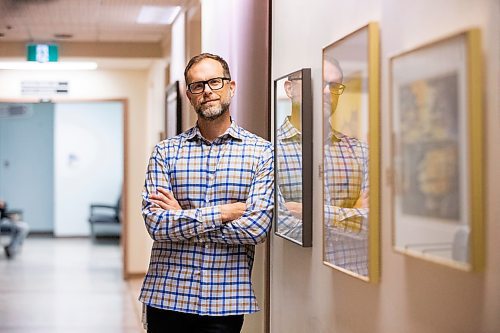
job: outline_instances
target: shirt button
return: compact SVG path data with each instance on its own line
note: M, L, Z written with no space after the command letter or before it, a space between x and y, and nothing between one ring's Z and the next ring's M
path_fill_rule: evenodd
M210 247L209 243L208 245L207 243L205 246L206 249L209 249Z

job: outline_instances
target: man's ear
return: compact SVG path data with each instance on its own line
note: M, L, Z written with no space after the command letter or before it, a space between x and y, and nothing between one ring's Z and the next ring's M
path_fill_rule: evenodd
M236 86L236 85L235 81L230 81L229 86L231 97L233 97L235 92Z
M289 98L292 98L292 85L291 81L286 80L284 84L284 88L286 93Z

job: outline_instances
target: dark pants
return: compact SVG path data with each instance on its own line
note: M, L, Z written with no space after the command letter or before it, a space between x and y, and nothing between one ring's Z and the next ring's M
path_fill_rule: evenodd
M148 306L147 309L147 319L148 333L240 333L243 324L244 316L242 315L222 316L204 316L193 314L164 310Z

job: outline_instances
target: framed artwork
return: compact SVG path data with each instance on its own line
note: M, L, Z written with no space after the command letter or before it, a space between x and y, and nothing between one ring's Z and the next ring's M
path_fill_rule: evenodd
M274 113L273 138L275 153L275 234L304 247L312 247L312 124L313 120L312 109L311 80L311 71L309 67L294 72L274 80Z
M379 81L379 38L378 25L373 22L327 46L323 50L322 78L323 112L323 132L322 143L323 147L322 166L323 188L323 260L324 264L365 281L377 282L379 278L379 196L380 164Z
M172 137L181 133L182 131L182 99L180 93L180 85L179 81L176 81L170 85L166 88L165 99L165 130L166 138Z
M390 61L391 77L391 99L393 142L393 168L394 172L393 193L393 245L396 251L465 270L477 270L482 268L484 260L482 166L483 156L482 152L481 51L479 29L465 32L422 46L392 57Z

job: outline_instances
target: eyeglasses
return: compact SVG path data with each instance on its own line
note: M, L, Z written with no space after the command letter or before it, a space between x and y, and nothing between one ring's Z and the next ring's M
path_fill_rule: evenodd
M205 91L205 83L206 85L207 83L211 90L219 90L223 88L224 84L224 80L228 80L228 81L232 80L230 78L222 77L216 77L218 78L213 78L209 80L192 82L187 86L190 93L195 94L199 94Z
M343 93L346 86L340 83L334 82L326 82L326 84L329 88L330 93L337 95L341 95Z

